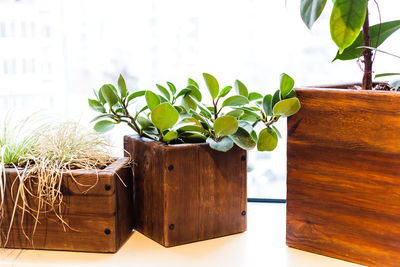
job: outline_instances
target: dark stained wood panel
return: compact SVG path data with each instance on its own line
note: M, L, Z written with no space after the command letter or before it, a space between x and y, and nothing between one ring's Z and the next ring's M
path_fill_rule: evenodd
M136 137L125 136L125 150L130 153L135 164L134 176L135 190L135 229L163 245L167 247L208 239L246 231L246 180L247 174L246 151L236 147L225 153L214 151L205 144L164 145L158 142L145 141Z
M370 266L400 266L400 94L391 92L345 90L315 89L295 89L303 107L297 114L288 119L287 184L287 244L293 247Z
M33 229L34 221L33 217L25 213L22 225L21 222L22 213L18 209L11 231L10 237L6 247L11 248L25 248L80 251L97 252L116 252L131 234L133 229L133 180L128 157L117 160L106 168L97 172L95 171L73 170L73 176L79 182L83 181L96 185L84 195L68 174L63 177L62 191L64 203L62 210L63 218L71 228L64 228L55 215L51 212L40 215L38 224L34 234ZM10 216L14 207L14 202L11 197L11 185L17 176L16 169L7 169L7 183L5 213L5 218L1 227L2 243L9 229ZM37 202L30 196L29 201L33 207L37 207ZM14 187L12 195L14 196L18 188ZM31 239L26 238L23 232ZM80 189L87 190L85 186Z

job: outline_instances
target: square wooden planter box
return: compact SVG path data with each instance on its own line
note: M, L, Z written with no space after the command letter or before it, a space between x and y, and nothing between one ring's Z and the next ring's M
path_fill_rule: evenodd
M120 248L133 231L133 206L132 171L128 166L129 158L122 158L117 160L104 169L99 171L85 170L72 170L73 176L79 183L90 185L97 184L86 193L81 193L88 188L75 183L68 174L63 179L62 188L64 205L62 210L63 218L73 230L67 228L64 230L60 222L54 214L41 215L35 232L32 237L34 220L31 216L25 213L23 225L21 227L21 211L17 211L6 248L62 250L92 252L115 252ZM10 217L14 207L14 202L11 198L10 192L11 184L17 177L16 169L8 168L6 172L7 182L5 204L5 217L0 229L3 243L9 227ZM35 199L29 198L30 204L35 207ZM14 186L13 191L14 197L18 186ZM29 241L23 234L23 229L30 239Z
M400 266L400 93L380 91L366 91L335 89L295 89L303 107L297 114L288 119L287 176L287 230L286 241L288 246L370 266Z
M168 247L242 232L246 230L246 209L247 205L246 192L247 174L246 151L235 146L232 150L224 153L213 150L206 144L165 145L159 142L148 141L132 136L125 136L124 142L125 150L130 153L134 163L134 191L135 229L164 246Z

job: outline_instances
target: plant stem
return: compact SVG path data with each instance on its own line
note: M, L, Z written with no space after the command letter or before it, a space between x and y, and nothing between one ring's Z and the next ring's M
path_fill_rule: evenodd
M365 90L372 90L372 63L373 65L372 58L372 53L370 49L368 48L363 48L364 68L364 73L362 83L362 89ZM371 45L370 34L369 21L368 6L367 8L365 21L363 25L363 46L366 47L370 47Z

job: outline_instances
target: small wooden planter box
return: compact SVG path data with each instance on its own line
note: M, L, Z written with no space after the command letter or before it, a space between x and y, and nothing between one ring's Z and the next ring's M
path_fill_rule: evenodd
M400 266L400 93L379 91L363 91L336 89L295 89L303 107L297 114L288 119L287 184L287 232L286 241L288 246L350 261L370 266Z
M246 151L236 147L226 153L214 151L206 144L165 145L159 142L149 141L130 136L125 136L124 143L126 151L130 153L135 164L134 168L135 214L135 229L164 246L168 247L242 232L246 230L246 178L247 174Z
M5 247L10 248L16 248L60 250L94 252L115 252L120 248L133 231L133 206L132 171L127 165L129 158L121 158L102 170L97 171L77 170L72 171L74 178L82 184L90 185L97 184L85 194L81 193L88 188L76 184L67 174L63 179L62 190L64 197L63 218L73 230L66 228L65 232L61 224L54 214L42 215L38 218L40 222L37 227L35 233L30 241L24 236L22 228L31 239L34 222L33 217L25 213L23 227L21 227L21 211L17 212L11 231L10 237ZM10 192L11 185L17 176L16 169L6 169L7 185L5 207L5 218L0 228L3 243L9 227L10 216L14 207L14 203L11 199ZM13 195L15 196L17 186L15 186Z

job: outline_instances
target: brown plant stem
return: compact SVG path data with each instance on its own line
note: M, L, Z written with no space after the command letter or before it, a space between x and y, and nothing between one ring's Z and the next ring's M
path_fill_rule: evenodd
M364 47L370 47L371 45L370 30L369 25L369 21L368 6L367 8L365 21L363 25L363 43L364 49L363 47L364 68L364 73L362 83L362 89L365 90L372 90L372 53L370 49Z

